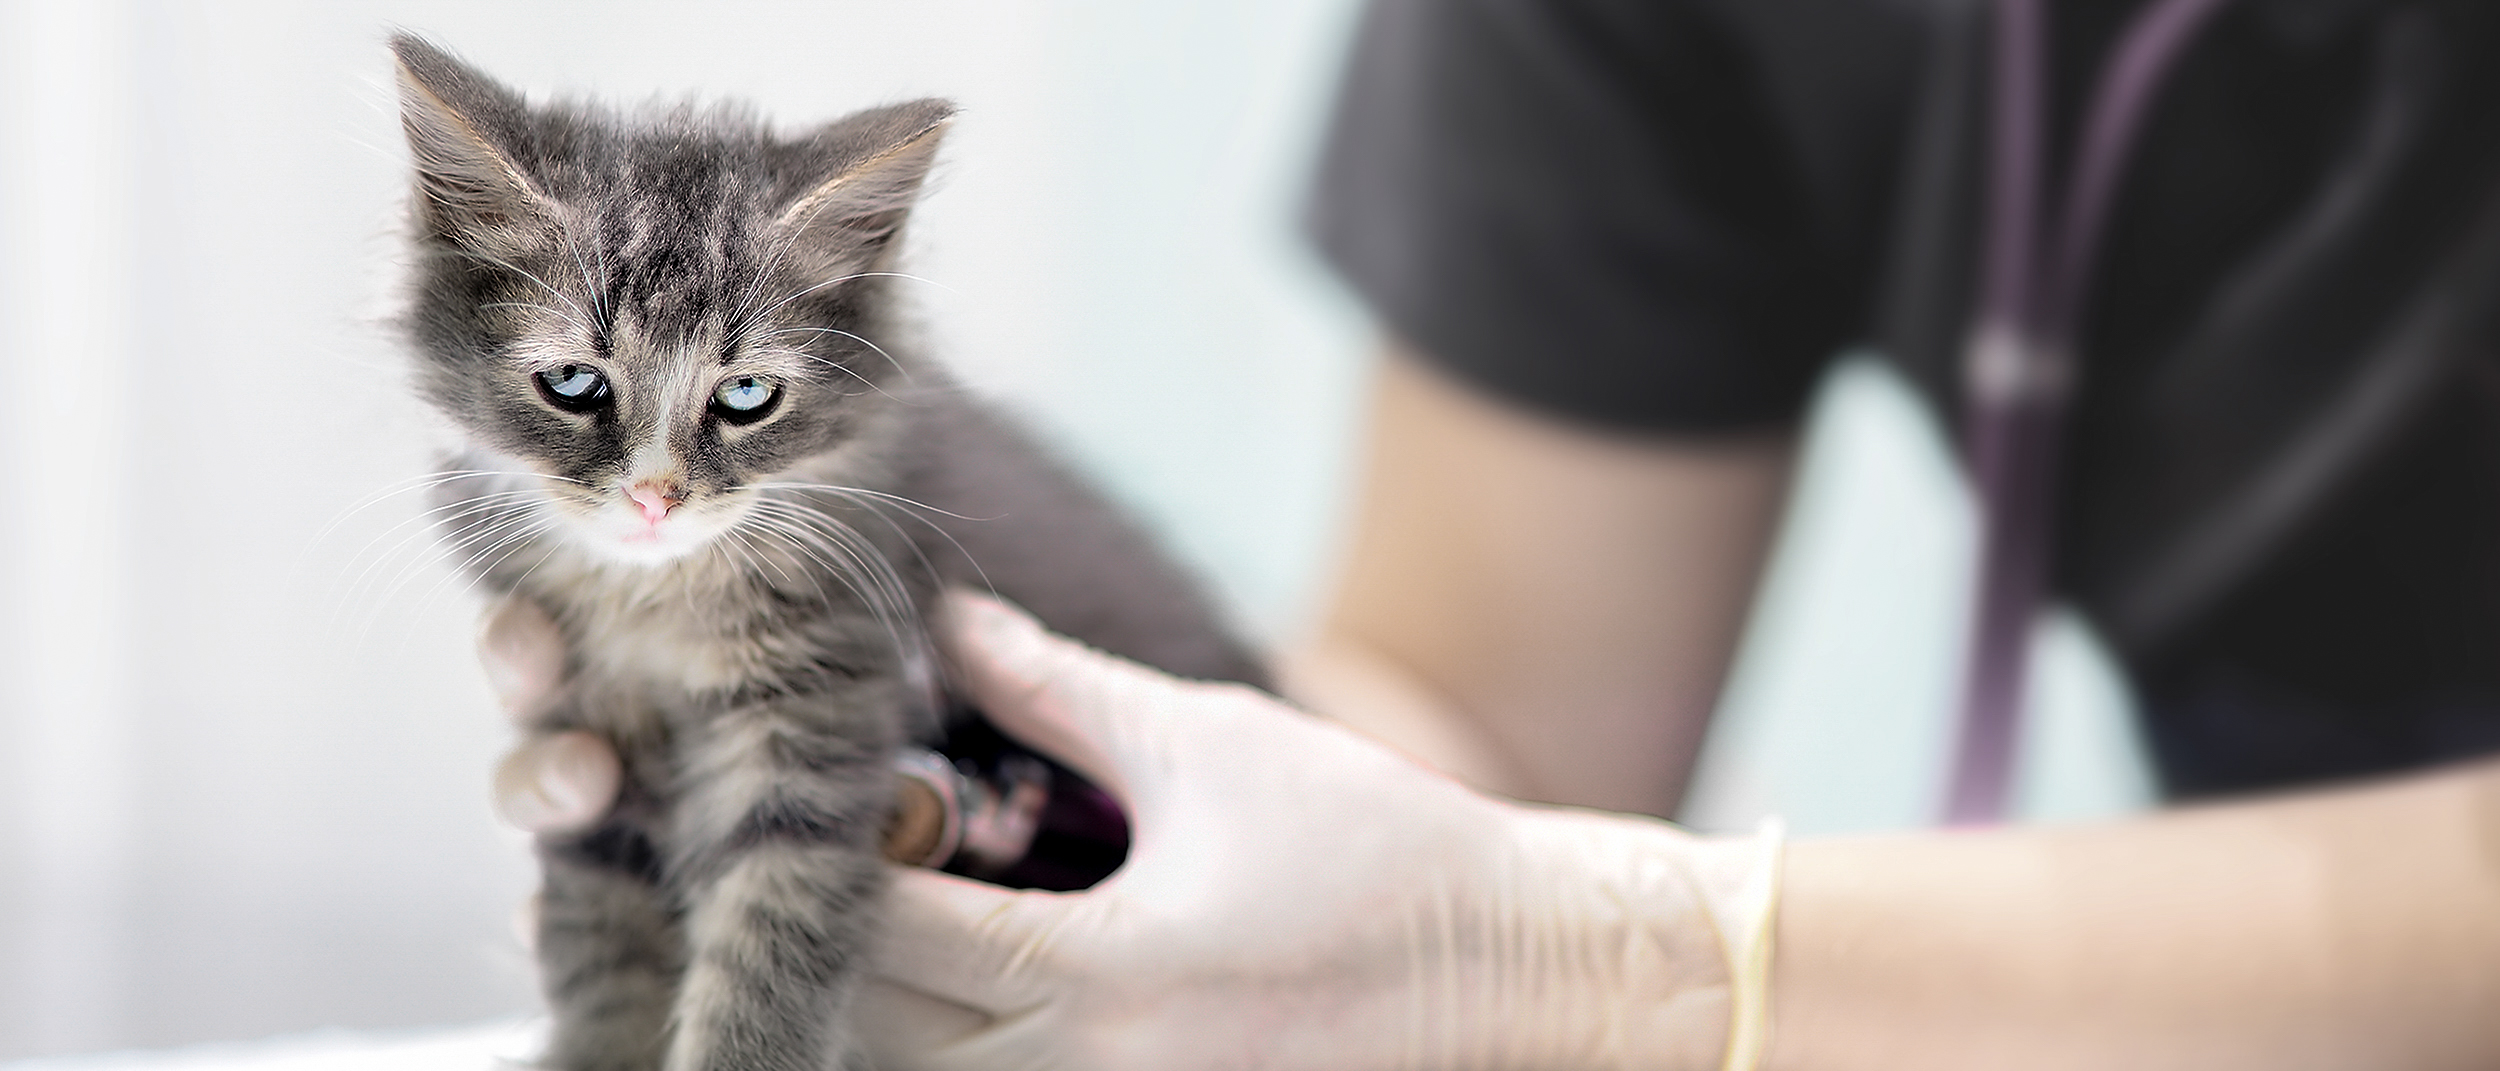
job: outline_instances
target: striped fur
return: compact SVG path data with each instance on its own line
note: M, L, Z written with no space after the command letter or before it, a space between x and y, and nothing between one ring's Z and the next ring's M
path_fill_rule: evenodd
M547 1065L580 1071L859 1067L843 1010L873 943L892 750L937 733L944 657L928 643L932 596L949 583L985 584L1093 644L1188 675L1258 681L1259 667L1221 629L1192 585L1104 503L910 348L894 311L892 249L951 109L937 100L877 108L786 138L737 108L681 106L628 114L578 102L535 106L420 39L394 39L415 177L411 295L405 322L424 395L465 433L439 480L443 539L489 587L539 602L559 624L572 651L562 700L535 730L593 729L616 743L626 775L619 806L598 829L542 839L541 975L557 1023ZM780 391L760 420L720 409L713 393L735 377L758 377ZM610 392L598 407L567 409L545 383L596 368ZM650 520L628 490L666 488L666 520Z

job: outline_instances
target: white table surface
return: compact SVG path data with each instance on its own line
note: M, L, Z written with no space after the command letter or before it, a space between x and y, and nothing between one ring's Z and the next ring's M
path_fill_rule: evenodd
M530 1019L427 1029L392 1031L327 1030L252 1041L222 1042L170 1049L61 1056L0 1063L0 1071L499 1071L526 1066L526 1059L537 1052L543 1036L543 1020Z

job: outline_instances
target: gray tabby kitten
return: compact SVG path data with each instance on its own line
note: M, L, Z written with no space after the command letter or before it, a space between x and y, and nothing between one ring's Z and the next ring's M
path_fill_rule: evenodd
M594 729L616 742L627 782L613 817L589 833L541 839L544 882L538 953L555 1024L548 1066L586 1071L864 1067L843 1013L875 939L879 836L892 808L891 752L941 728L925 623L943 585L991 586L1065 633L1184 675L1257 681L1259 670L1174 567L1016 431L965 397L900 339L890 291L895 243L952 108L933 99L873 109L785 138L738 108L678 106L628 114L580 102L536 106L422 40L392 40L415 175L413 291L405 321L423 394L464 432L468 444L442 474L447 540L489 587L537 602L570 642L565 699L536 730Z

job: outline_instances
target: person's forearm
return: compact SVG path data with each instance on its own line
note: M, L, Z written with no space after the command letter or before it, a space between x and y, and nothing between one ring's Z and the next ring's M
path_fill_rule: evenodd
M1309 665L1344 670L1328 681L1288 669L1304 701L1436 765L1490 791L1525 799L1667 816L1675 809L1739 636L1783 503L1795 448L1788 432L1683 440L1588 430L1520 411L1446 378L1429 361L1392 351L1381 364L1352 538ZM1386 715L1367 706L1385 688L1395 705Z
M1773 1068L2268 1068L2500 1067L2500 765L2487 764L2376 787L2179 812L2096 827L1934 834L1798 843L1788 853L1775 970Z
M1279 659L1279 685L1284 695L1305 708L1323 714L1426 765L1482 791L1518 798L1536 798L1537 786L1517 761L1505 753L1498 738L1446 697L1435 692L1397 662L1351 637L1331 631L1284 652Z

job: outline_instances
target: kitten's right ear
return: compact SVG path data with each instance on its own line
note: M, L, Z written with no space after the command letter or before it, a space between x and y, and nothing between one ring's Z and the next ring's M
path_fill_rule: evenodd
M509 142L520 129L527 105L516 94L423 39L400 32L391 37L401 101L401 117L416 173L419 218L439 237L468 247L504 245L555 220L555 207L497 142Z

